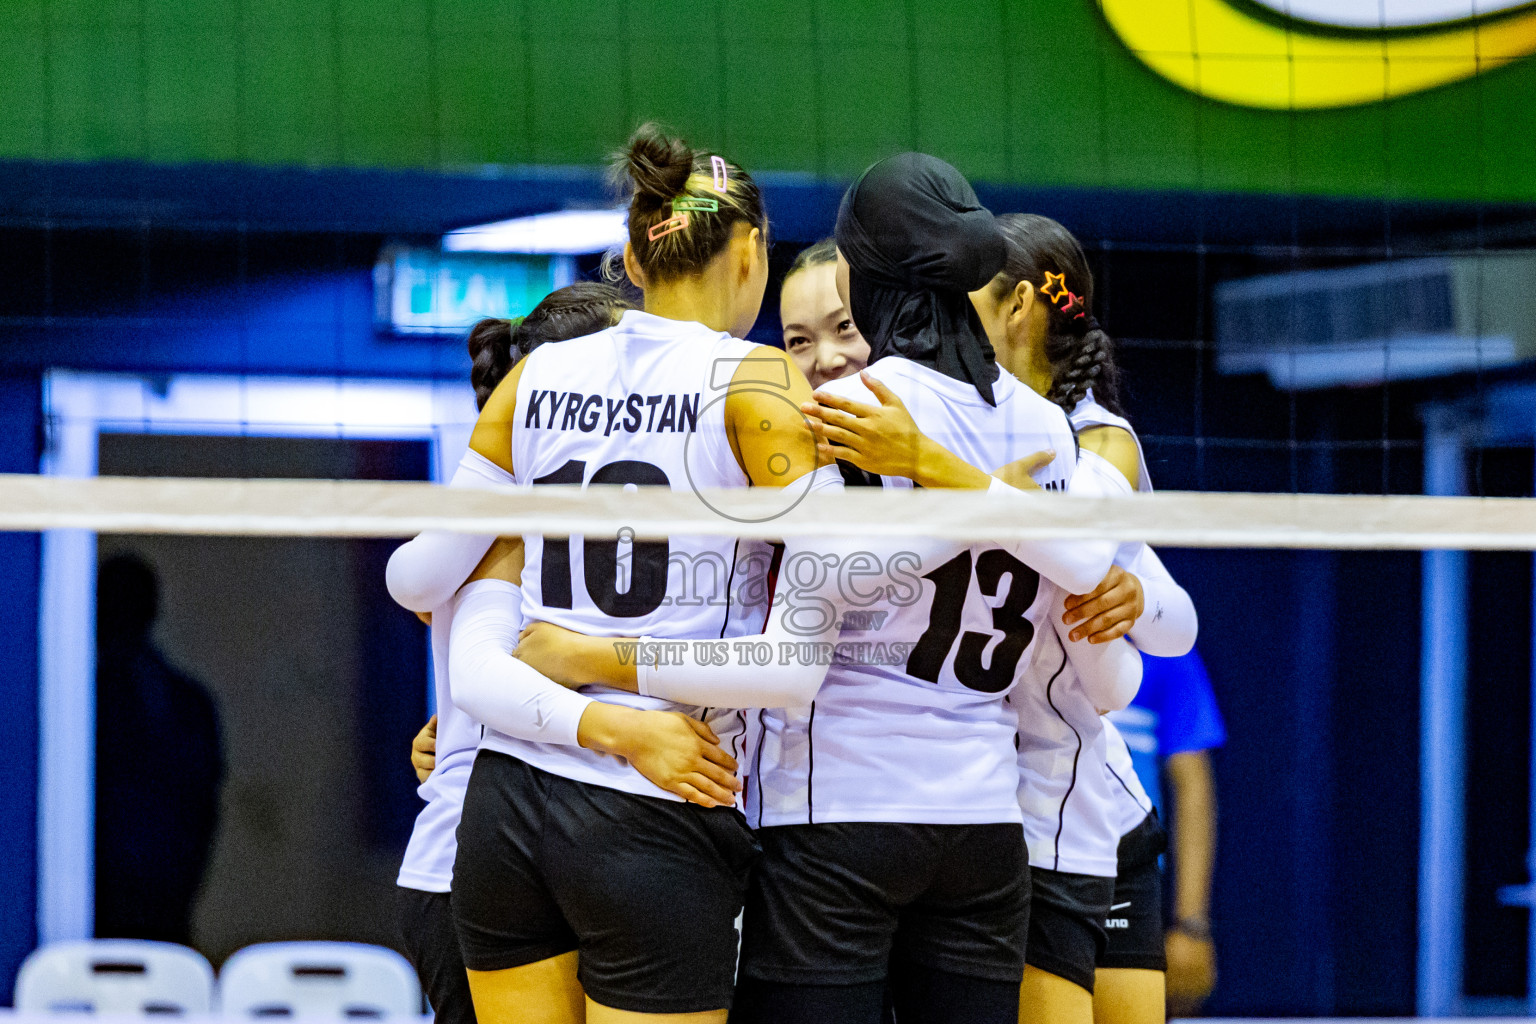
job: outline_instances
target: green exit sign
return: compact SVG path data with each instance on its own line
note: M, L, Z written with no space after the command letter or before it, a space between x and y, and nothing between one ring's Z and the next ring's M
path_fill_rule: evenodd
M511 318L526 315L544 296L574 280L574 262L567 256L443 252L435 249L387 246L376 264L374 279L376 323L381 331L409 335L432 334L458 335L483 317Z

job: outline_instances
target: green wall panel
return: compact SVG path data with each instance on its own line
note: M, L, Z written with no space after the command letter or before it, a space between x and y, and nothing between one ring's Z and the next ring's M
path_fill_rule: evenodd
M228 161L243 159L240 102L241 50L238 39L227 29L175 28L147 35L144 59L144 107L145 147L147 158L168 163L204 159Z
M37 34L12 26L0 27L0 159L19 159L47 153L50 148L46 54L37 44Z
M442 165L503 164L526 164L533 160L529 147L529 112L528 65L523 35L516 26L500 26L484 30L456 30L436 35L438 111L437 128L441 142L440 158Z
M319 26L299 23L291 28L273 27L247 33L242 48L246 56L241 117L245 159L278 164L329 165L340 161L338 55L329 33Z
M738 5L685 5L659 0L0 0L0 158L54 160L242 161L286 165L456 169L485 164L592 164L602 160L640 119L657 118L755 168L844 177L891 151L917 146L947 157L979 180L1036 185L1308 193L1412 199L1536 200L1536 59L1526 58L1475 79L1380 104L1301 112L1248 110L1202 99L1161 78L1135 58L1106 27L1092 0L905 0L760 0Z

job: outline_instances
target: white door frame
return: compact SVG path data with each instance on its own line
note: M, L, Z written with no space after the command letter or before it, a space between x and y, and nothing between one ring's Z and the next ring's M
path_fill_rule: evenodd
M151 376L54 370L45 374L43 404L49 435L39 472L72 477L96 476L100 434L117 433L401 440L430 442L433 480L447 480L466 446L476 413L471 390L463 381L386 380L187 374ZM43 532L39 626L39 736L37 918L39 943L92 937L94 925L95 584L96 536L87 530L56 530Z

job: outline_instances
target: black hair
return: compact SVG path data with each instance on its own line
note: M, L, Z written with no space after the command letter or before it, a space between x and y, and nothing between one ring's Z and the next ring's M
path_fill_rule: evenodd
M799 252L784 277L785 281L798 272L809 268L837 262L837 248L835 238L829 237L817 242Z
M596 282L577 282L551 292L525 317L513 319L485 318L476 323L468 334L467 347L472 360L471 379L478 407L483 408L492 393L516 362L543 344L567 340L598 332L616 324L625 310L638 308L614 286Z
M612 176L628 199L628 226L631 251L649 279L664 280L697 273L725 248L737 223L744 222L761 230L766 238L767 218L760 190L749 174L734 163L715 154L693 149L687 142L648 122L633 134L624 151L614 156ZM665 232L660 226L678 217L686 217L686 227Z
M1120 401L1119 372L1112 339L1098 326L1092 315L1094 282L1080 243L1063 225L1047 217L1031 214L1005 214L996 218L1008 246L1005 267L994 279L993 288L999 293L1010 291L1027 279L1049 309L1044 353L1052 368L1052 386L1046 397L1070 413L1091 388L1098 403L1117 415L1123 415ZM1060 292L1049 292L1050 285L1059 281Z

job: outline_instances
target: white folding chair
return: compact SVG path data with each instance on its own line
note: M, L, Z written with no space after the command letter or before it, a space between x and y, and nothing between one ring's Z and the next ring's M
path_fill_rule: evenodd
M213 970L207 960L193 949L170 943L139 940L85 940L54 943L31 952L20 968L14 994L15 1008L23 1012L82 1012L135 1015L182 1015L207 1014L213 1011L215 986Z
M219 978L221 1010L226 1017L314 1016L373 1018L422 1015L422 995L414 970L404 958L390 949L363 944L334 942L291 942L251 945L235 953L224 965Z

